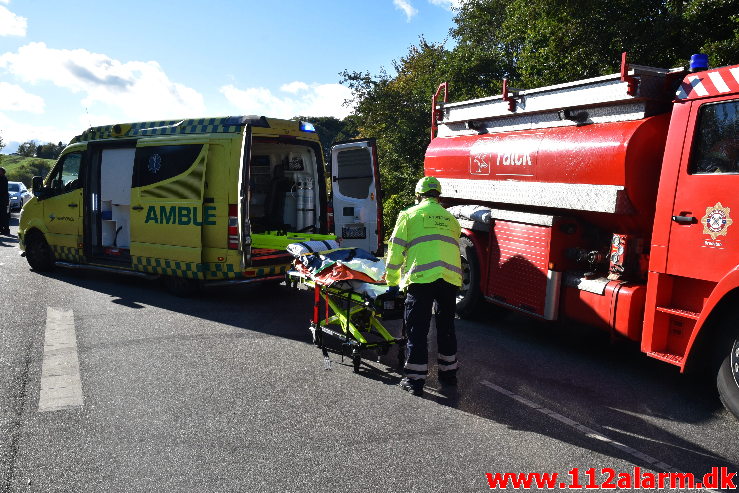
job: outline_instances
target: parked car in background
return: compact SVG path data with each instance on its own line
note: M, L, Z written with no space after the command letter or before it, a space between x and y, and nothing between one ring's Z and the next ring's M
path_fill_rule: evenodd
M9 202L11 211L20 211L25 203L29 201L32 196L25 186L22 182L8 182L8 191L10 198Z

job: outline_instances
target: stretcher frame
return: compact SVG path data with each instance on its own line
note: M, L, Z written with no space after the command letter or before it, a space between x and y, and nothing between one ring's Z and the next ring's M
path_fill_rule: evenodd
M353 290L349 282L343 281L336 281L329 285L320 284L306 274L293 270L286 272L287 285L295 287L300 284L313 289L314 300L312 317L309 327L314 344L321 349L328 366L328 349L324 342L324 336L329 335L341 341L341 350L342 362L345 355L352 357L353 372L358 373L361 363L361 351L366 349L377 350L378 357L388 353L390 346L398 345L398 369L402 369L405 362L405 348L407 340L404 322L401 337L395 337L382 325L382 320L403 319L401 307L400 316L396 316L398 311L397 306L403 306L403 295L399 294L391 298L381 296L374 299ZM392 309L385 308L385 302L393 305ZM322 302L324 306L321 311Z

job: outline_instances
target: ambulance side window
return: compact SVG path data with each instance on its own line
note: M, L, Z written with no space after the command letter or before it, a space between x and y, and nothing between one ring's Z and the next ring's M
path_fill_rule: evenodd
M56 195L68 192L76 189L81 188L82 184L80 178L80 172L82 161L82 152L66 154L56 167L48 179L46 188L48 196Z
M150 185L172 178L185 172L193 165L203 149L203 144L188 144L186 145L173 145L140 147L136 149L133 177L133 187L140 187Z
M352 198L365 199L369 196L369 190L373 180L373 171L371 154L369 150L364 148L339 151L337 158L337 174L336 178L339 183L338 189L343 196Z
M689 170L689 174L708 174L739 173L739 102L735 101L705 104L700 108L696 126L691 164Z

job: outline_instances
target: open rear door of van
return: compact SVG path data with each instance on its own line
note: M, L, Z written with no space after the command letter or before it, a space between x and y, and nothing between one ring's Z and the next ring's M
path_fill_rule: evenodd
M340 239L342 247L359 247L378 256L383 256L382 227L382 210L381 206L379 164L377 158L376 144L374 139L346 141L334 144L331 149L331 169L332 195L336 236Z
M239 250L241 253L241 267L242 271L251 264L251 247L252 243L251 232L251 226L249 216L250 188L250 171L251 151L252 129L250 124L246 123L244 129L241 150L238 191L238 220Z

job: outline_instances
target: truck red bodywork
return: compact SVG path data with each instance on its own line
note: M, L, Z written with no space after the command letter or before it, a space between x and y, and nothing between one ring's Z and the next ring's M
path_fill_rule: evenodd
M620 116L608 119L606 99L578 104L567 97L580 91L586 100L606 77L518 94L501 96L466 102L433 104L433 127L440 129L427 148L424 173L442 180L444 202L448 207L473 205L491 209L489 225L467 221L464 232L472 241L480 264L479 289L483 298L547 319L567 318L609 330L641 343L641 349L650 356L684 368L689 354L711 313L739 287L739 224L731 226L734 217L739 217L739 136L739 65L689 74L672 71L622 71L620 80L608 79L623 95L617 96ZM736 168L706 171L717 127L735 140L722 150ZM643 114L631 116L631 97L645 108ZM645 88L654 79L655 92L639 96L640 82ZM547 106L537 111L537 97ZM585 258L596 258L588 265Z

